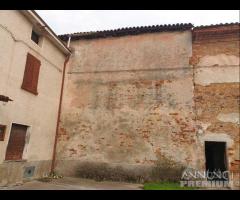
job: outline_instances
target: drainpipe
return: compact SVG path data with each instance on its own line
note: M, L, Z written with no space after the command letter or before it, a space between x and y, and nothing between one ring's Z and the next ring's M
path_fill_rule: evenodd
M56 151L58 135L59 130L60 118L61 113L62 101L64 85L65 76L66 66L69 60L70 56L71 55L68 55L64 63L62 79L61 89L59 105L58 109L58 113L56 129L55 139L54 144L52 160L51 169L51 173L53 173L55 168L56 155Z
M72 36L69 36L67 45L68 49L70 47L71 37Z

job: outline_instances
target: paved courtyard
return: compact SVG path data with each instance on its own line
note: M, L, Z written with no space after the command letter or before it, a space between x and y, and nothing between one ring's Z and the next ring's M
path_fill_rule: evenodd
M23 183L24 184L19 185L4 187L0 187L0 190L141 190L143 186L144 185L138 184L127 183L119 182L112 182L108 181L98 182L93 180L78 178L63 177L65 178L60 179L56 179L49 182L46 182L35 180Z

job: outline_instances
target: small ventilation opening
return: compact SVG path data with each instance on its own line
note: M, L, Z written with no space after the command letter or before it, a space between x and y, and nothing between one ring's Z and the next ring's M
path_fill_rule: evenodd
M31 166L29 167L25 167L24 174L24 178L28 178L33 177L35 169L35 166Z
M33 30L32 29L31 40L33 41L37 44L39 44L40 36L40 35Z

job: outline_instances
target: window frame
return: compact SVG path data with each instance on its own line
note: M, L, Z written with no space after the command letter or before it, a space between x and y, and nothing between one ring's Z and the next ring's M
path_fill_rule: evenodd
M32 28L31 37L31 41L32 41L39 46L40 46L41 35L39 34L38 33L38 32L33 29ZM37 41L35 41L34 37L37 37Z

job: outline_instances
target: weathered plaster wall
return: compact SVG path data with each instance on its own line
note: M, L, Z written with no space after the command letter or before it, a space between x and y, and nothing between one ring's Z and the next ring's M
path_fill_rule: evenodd
M0 184L5 184L18 181L22 181L24 166L36 166L35 175L37 177L49 172L52 158L53 148L55 133L60 92L63 65L65 57L48 39L44 37L40 46L34 43L31 39L32 24L18 11L8 10L2 11L0 13L0 65L0 94L8 96L14 101L6 103L0 102L0 124L7 125L6 133L4 141L0 141ZM23 158L26 161L18 162L10 161L8 162L4 161L12 123L17 123L29 126ZM38 86L38 95L36 96L21 89L25 66L26 58L28 51L42 62L41 63Z
M193 56L191 61L194 66L194 78L195 84L194 95L197 121L200 152L198 155L199 158L200 168L204 169L205 167L204 148L204 141L223 141L227 143L227 157L229 170L235 173L235 179L239 181L240 164L239 145L240 141L239 130L239 99L240 95L239 80L239 25L233 25L233 26L213 28L207 28L194 31L193 52Z
M57 170L65 175L72 175L87 176L95 178L104 176L108 178L131 179L141 176L145 178L150 178L152 168L159 166L163 168L162 172L166 173L166 167L171 161L175 168L182 166L197 167L196 148L196 137L194 124L193 81L193 70L188 60L192 55L192 39L190 30L183 32L175 32L144 34L136 36L129 36L114 38L72 41L71 46L74 51L70 61L66 77L60 131L57 149Z

